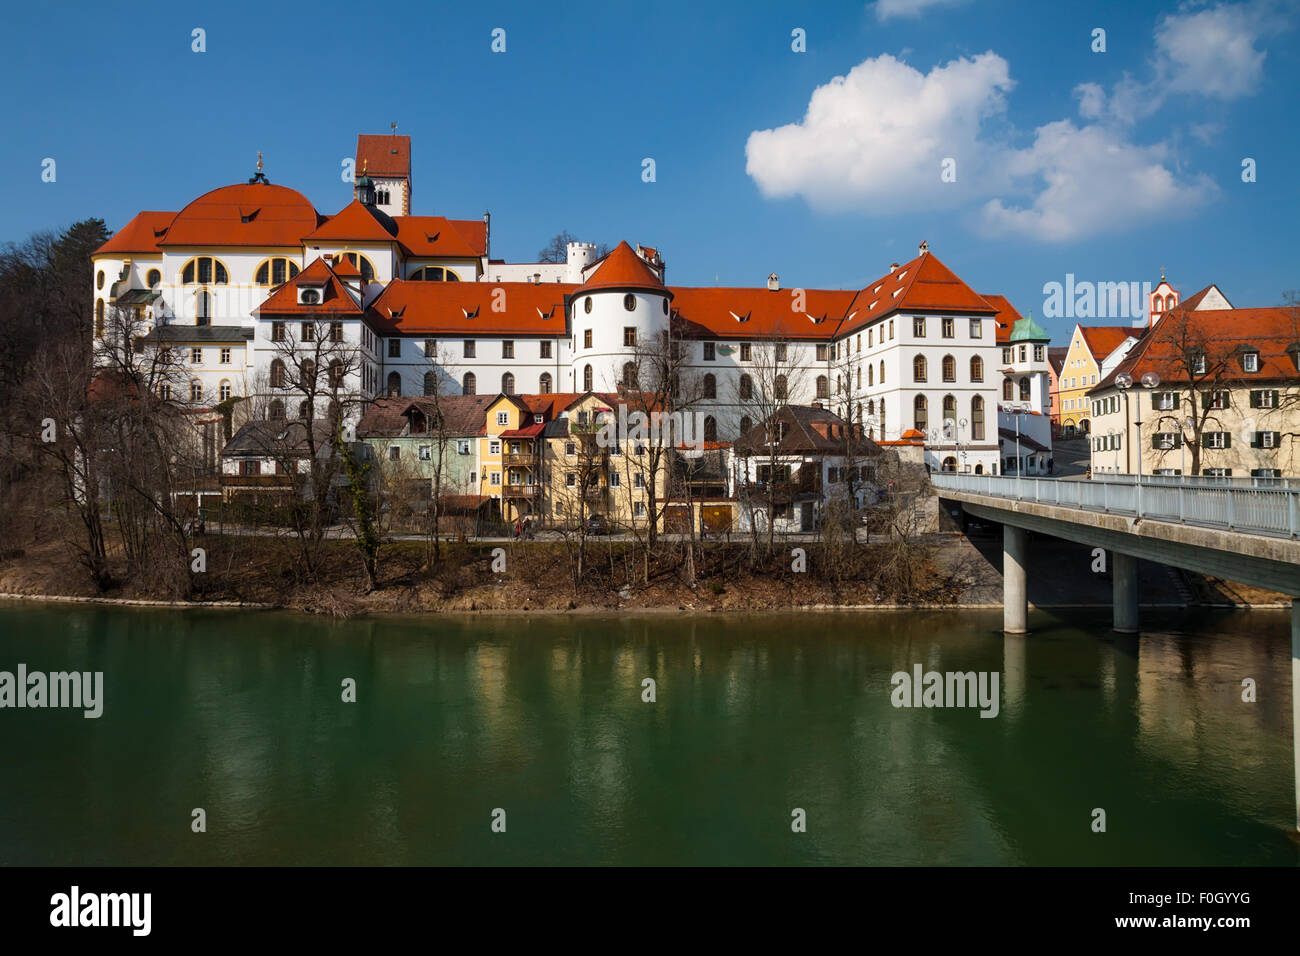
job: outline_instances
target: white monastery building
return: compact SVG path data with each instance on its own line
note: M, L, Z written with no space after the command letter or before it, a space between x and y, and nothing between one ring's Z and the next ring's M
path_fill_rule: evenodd
M706 414L706 439L728 441L753 424L765 405L820 405L862 425L878 441L924 442L931 468L1000 474L1014 455L1005 440L1013 404L1047 422L1046 335L1030 320L1012 347L1012 330L1021 318L1003 296L977 294L921 243L916 257L857 290L785 289L775 273L756 288L669 286L660 250L622 242L602 258L591 243L570 243L563 263L508 263L490 258L490 215L468 220L412 215L411 138L393 134L358 137L353 200L333 215L321 214L301 192L270 182L260 168L247 182L213 189L176 212L142 211L94 254L95 340L108 346L125 310L135 317L134 351L161 349L183 370L162 386L170 399L201 409L248 398L249 417L293 418L305 415L303 389L292 387L301 371L328 383L308 393L323 404L341 398L345 417L354 423L371 399L395 394L609 392L634 384L638 359L650 348L671 342ZM1050 447L1050 434L1022 423L1021 432Z

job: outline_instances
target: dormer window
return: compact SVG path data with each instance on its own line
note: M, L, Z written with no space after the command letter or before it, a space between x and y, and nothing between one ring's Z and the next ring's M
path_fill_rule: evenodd
M1260 367L1259 360L1259 354L1257 351L1249 350L1242 353L1241 359L1243 371L1250 373L1258 372Z
M300 289L300 296L299 303L305 305L316 305L320 304L321 296L319 289L313 288Z
M1191 365L1192 373L1198 375L1202 375L1206 374L1207 364L1206 356L1202 351L1191 355Z

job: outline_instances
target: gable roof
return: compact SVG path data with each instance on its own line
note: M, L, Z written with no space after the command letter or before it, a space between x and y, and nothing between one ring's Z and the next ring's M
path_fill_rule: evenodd
M659 277L625 241L620 241L616 247L600 261L592 274L579 288L580 292L604 289L637 289L664 291L665 287Z
M112 253L161 254L160 243L177 214L173 212L153 211L141 211L91 255L95 256Z
M359 134L357 141L355 175L360 176L363 172L371 176L409 178L411 171L411 137L407 135L385 134Z
M996 315L998 310L959 278L932 253L927 251L860 290L852 306L852 311L837 334L851 333L895 311L938 312L955 312L980 315Z
M304 238L317 228L319 216L312 204L296 190L262 181L219 187L190 202L174 217L166 234L158 240L160 246L214 247L219 246L299 246Z
M309 241L330 240L345 240L371 242L392 242L397 234L397 226L391 217L365 206L359 200L354 200L304 238Z
M786 405L777 410L767 421L755 425L746 434L739 436L734 445L736 452L742 455L768 451L768 424L774 420L787 426L777 447L776 454L805 454L844 455L847 447L854 454L876 455L881 452L877 443L863 435L860 426L855 426L827 409L814 406Z
M996 343L1000 345L1008 342L1014 326L1022 317L1005 296L997 294L982 294L982 298L996 310L995 318L995 325Z
M491 396L481 395L446 395L435 397L399 397L375 399L366 410L357 426L358 439L399 437L408 425L407 412L414 407L430 418L441 412L444 424L442 433L449 437L481 435L484 429L484 418Z
M1098 363L1122 344L1126 338L1139 338L1145 330L1141 328L1125 326L1095 327L1078 326L1085 345L1093 358Z
M1180 308L1188 310L1196 310L1203 300L1212 292L1223 298L1230 308L1232 307L1230 302L1224 294L1217 287L1213 282L1196 293L1186 300L1182 300L1176 308Z
M307 315L343 315L358 317L365 313L351 293L323 259L318 257L303 271L277 288L261 305L258 311L262 316L278 314ZM300 285L323 285L321 301L318 305L299 304L297 291Z
M398 216L393 218L398 230L397 238L409 256L417 257L481 257L487 254L487 224L480 220L453 220L438 216Z

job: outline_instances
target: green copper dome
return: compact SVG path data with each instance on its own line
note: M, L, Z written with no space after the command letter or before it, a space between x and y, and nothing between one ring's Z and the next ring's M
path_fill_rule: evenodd
M1044 342L1051 341L1048 333L1034 322L1031 313L1016 322L1010 335L1010 342L1030 342L1039 341Z

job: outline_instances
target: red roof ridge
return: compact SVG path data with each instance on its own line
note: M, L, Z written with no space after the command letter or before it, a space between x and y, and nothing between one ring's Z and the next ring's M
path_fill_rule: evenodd
M619 243L599 264L588 280L581 285L579 292L601 289L643 289L667 291L658 275L624 240Z

